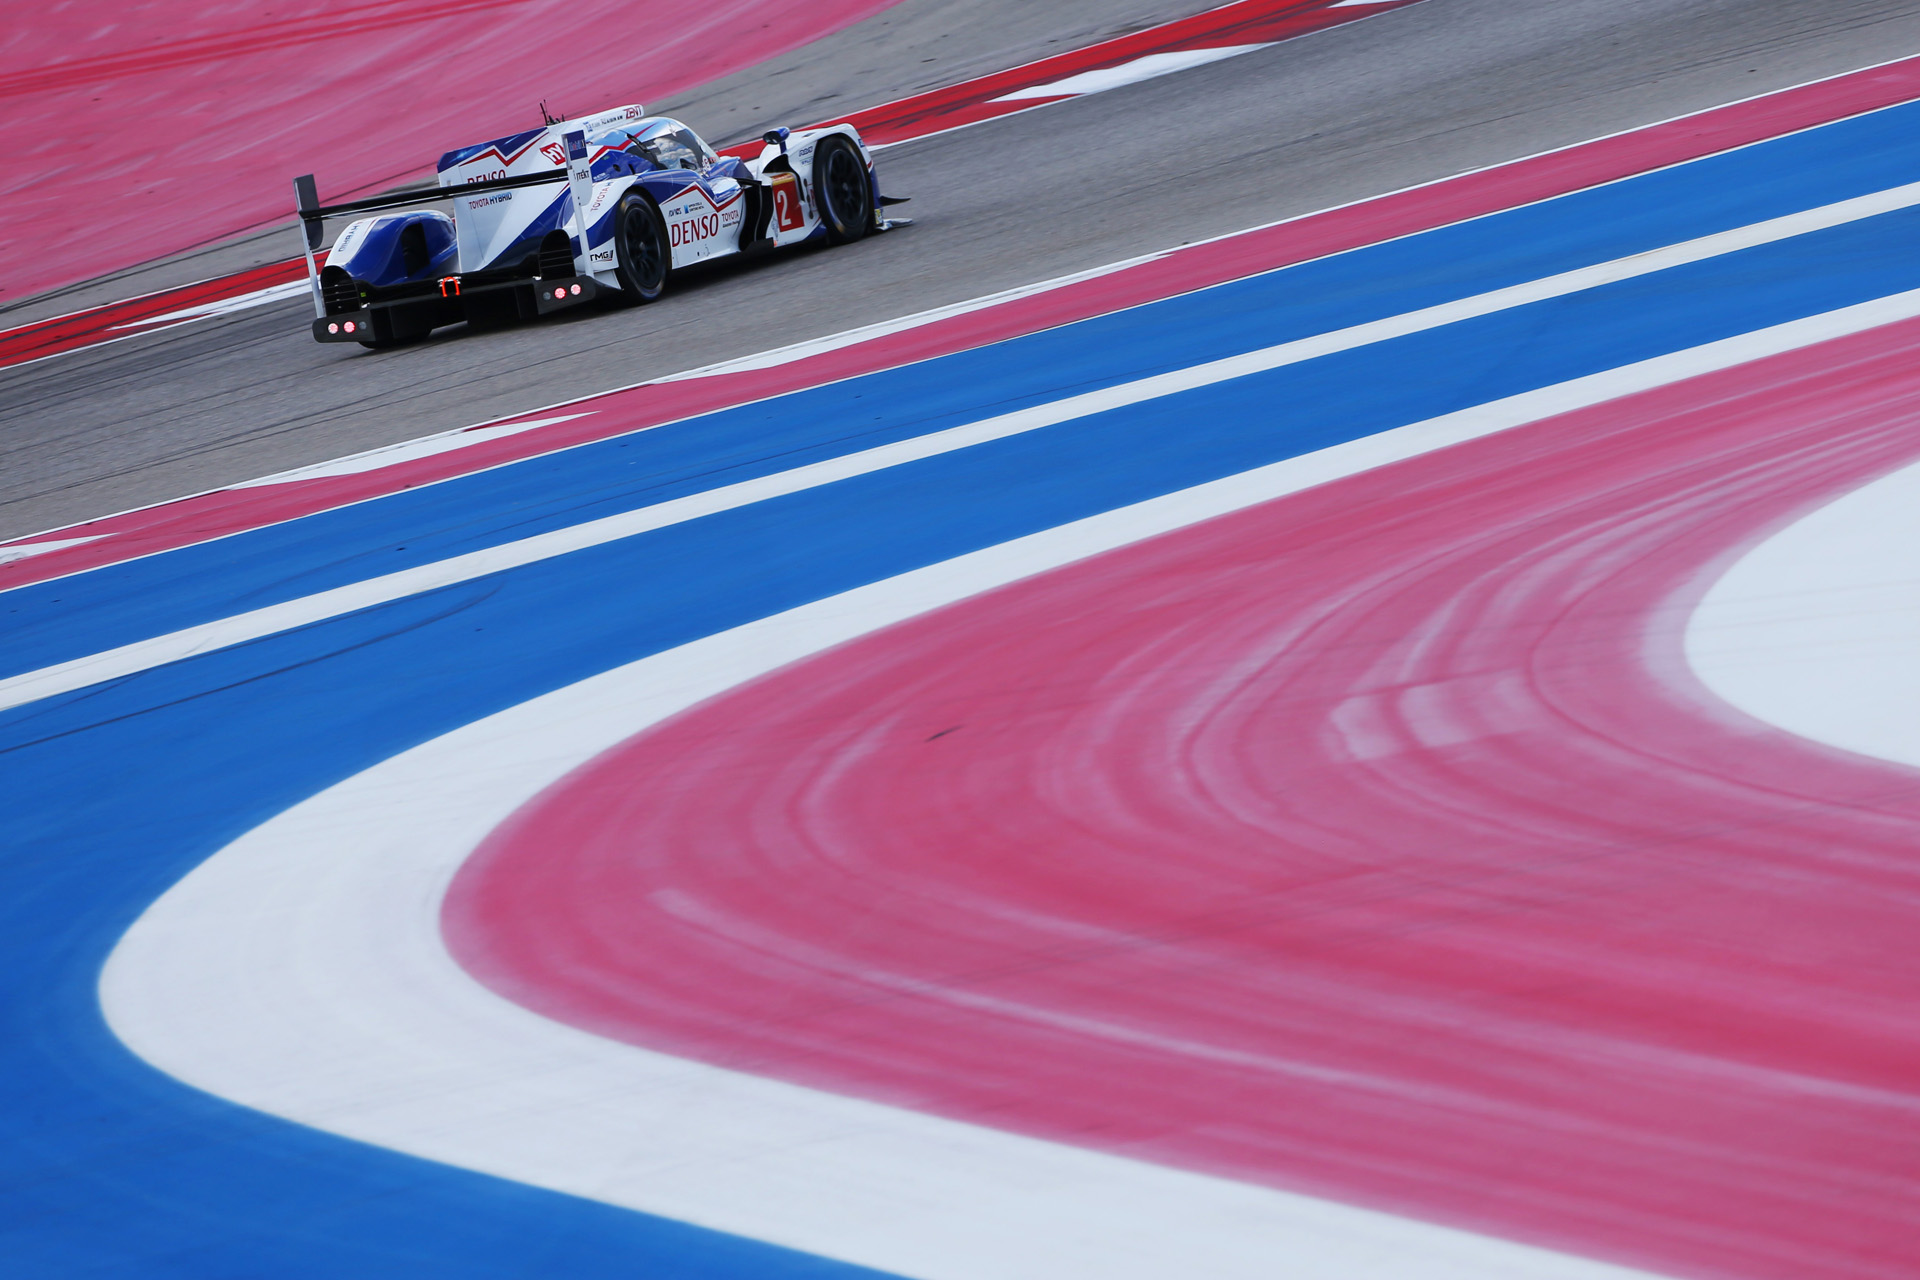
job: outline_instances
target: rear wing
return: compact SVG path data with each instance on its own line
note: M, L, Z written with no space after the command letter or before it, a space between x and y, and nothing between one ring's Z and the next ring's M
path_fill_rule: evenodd
M324 223L326 218L433 203L448 198L562 182L573 183L576 222L582 246L586 239L585 212L592 187L584 131L565 135L569 162L565 168L551 172L490 179L456 186L393 192L356 201L324 205L319 202L313 174L294 178L297 212L303 226L305 259L316 317L324 316L315 253L324 243Z

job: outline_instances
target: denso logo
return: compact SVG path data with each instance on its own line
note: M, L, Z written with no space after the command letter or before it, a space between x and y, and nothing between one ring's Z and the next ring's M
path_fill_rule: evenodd
M543 145L539 148L542 154L546 156L556 165L564 165L566 158L565 148L560 144L555 142L551 142Z
M477 183L506 177L506 170L502 168L475 175L470 175L465 178L465 182L469 184Z
M721 220L718 215L707 215L672 223L670 230L670 243L675 246L685 245L717 235L721 228Z

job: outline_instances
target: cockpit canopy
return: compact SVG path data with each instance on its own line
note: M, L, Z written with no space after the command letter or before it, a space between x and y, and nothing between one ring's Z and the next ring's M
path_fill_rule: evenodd
M638 122L631 128L617 127L589 140L593 148L605 147L622 150L646 160L659 169L703 170L716 161L716 154L687 126L669 118L657 117Z

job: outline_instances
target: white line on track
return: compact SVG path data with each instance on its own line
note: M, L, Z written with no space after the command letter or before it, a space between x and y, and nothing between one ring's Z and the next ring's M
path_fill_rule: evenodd
M1272 42L1181 50L1147 55L1119 65L1085 72L1057 81L1029 86L992 99L993 103L1084 96L1119 88L1270 47Z
M144 318L111 327L118 330L147 328L187 322L267 305L308 294L310 284L303 279L265 287L249 292L218 299L183 309Z
M1919 182L1424 309L1167 373L718 488L347 585L132 643L0 680L1 710L426 592L731 509L1136 404L1828 228L1920 203ZM1602 398L1640 389L1635 377L1696 352L1764 350L1769 334L1786 349L1817 340L1801 333L1833 336L1907 317L1914 295L1903 294L1565 384L1624 387ZM1732 364L1758 356L1729 354Z
M107 332L121 331L118 336L17 361L0 367L11 370L78 353L95 351L102 347L167 331L197 321L286 300L304 294L309 287L305 280L268 287L205 304L108 327ZM56 320L71 319L121 303L111 303L52 318ZM133 296L122 301L133 302L154 295L150 293ZM6 563L4 556L0 556L0 563ZM8 548L0 545L0 553Z
M5 564L30 557L92 542L105 535L93 535L79 537L15 543L0 547L0 564Z
M490 426L462 428L387 446L247 481L230 487L236 489L270 486L367 472L409 461L434 456L588 416L587 411L511 422Z
M659 377L644 385L655 385L771 368L854 346L867 341L995 307L1112 274L1168 256L1166 251L1159 251L930 309Z

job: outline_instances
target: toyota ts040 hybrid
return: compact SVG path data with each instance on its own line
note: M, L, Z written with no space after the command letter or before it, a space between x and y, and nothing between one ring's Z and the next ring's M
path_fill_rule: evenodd
M604 297L643 303L661 296L672 271L692 264L817 240L838 245L906 222L882 217L882 207L899 201L879 196L870 153L851 124L768 132L756 156L719 155L684 124L632 105L455 150L438 162L438 186L333 205L320 205L311 174L294 180L316 315L311 331L318 340L384 347L423 337L436 327L464 321L490 323L532 318ZM328 217L374 212L344 227L321 265L316 261ZM445 201L453 213L410 207Z

